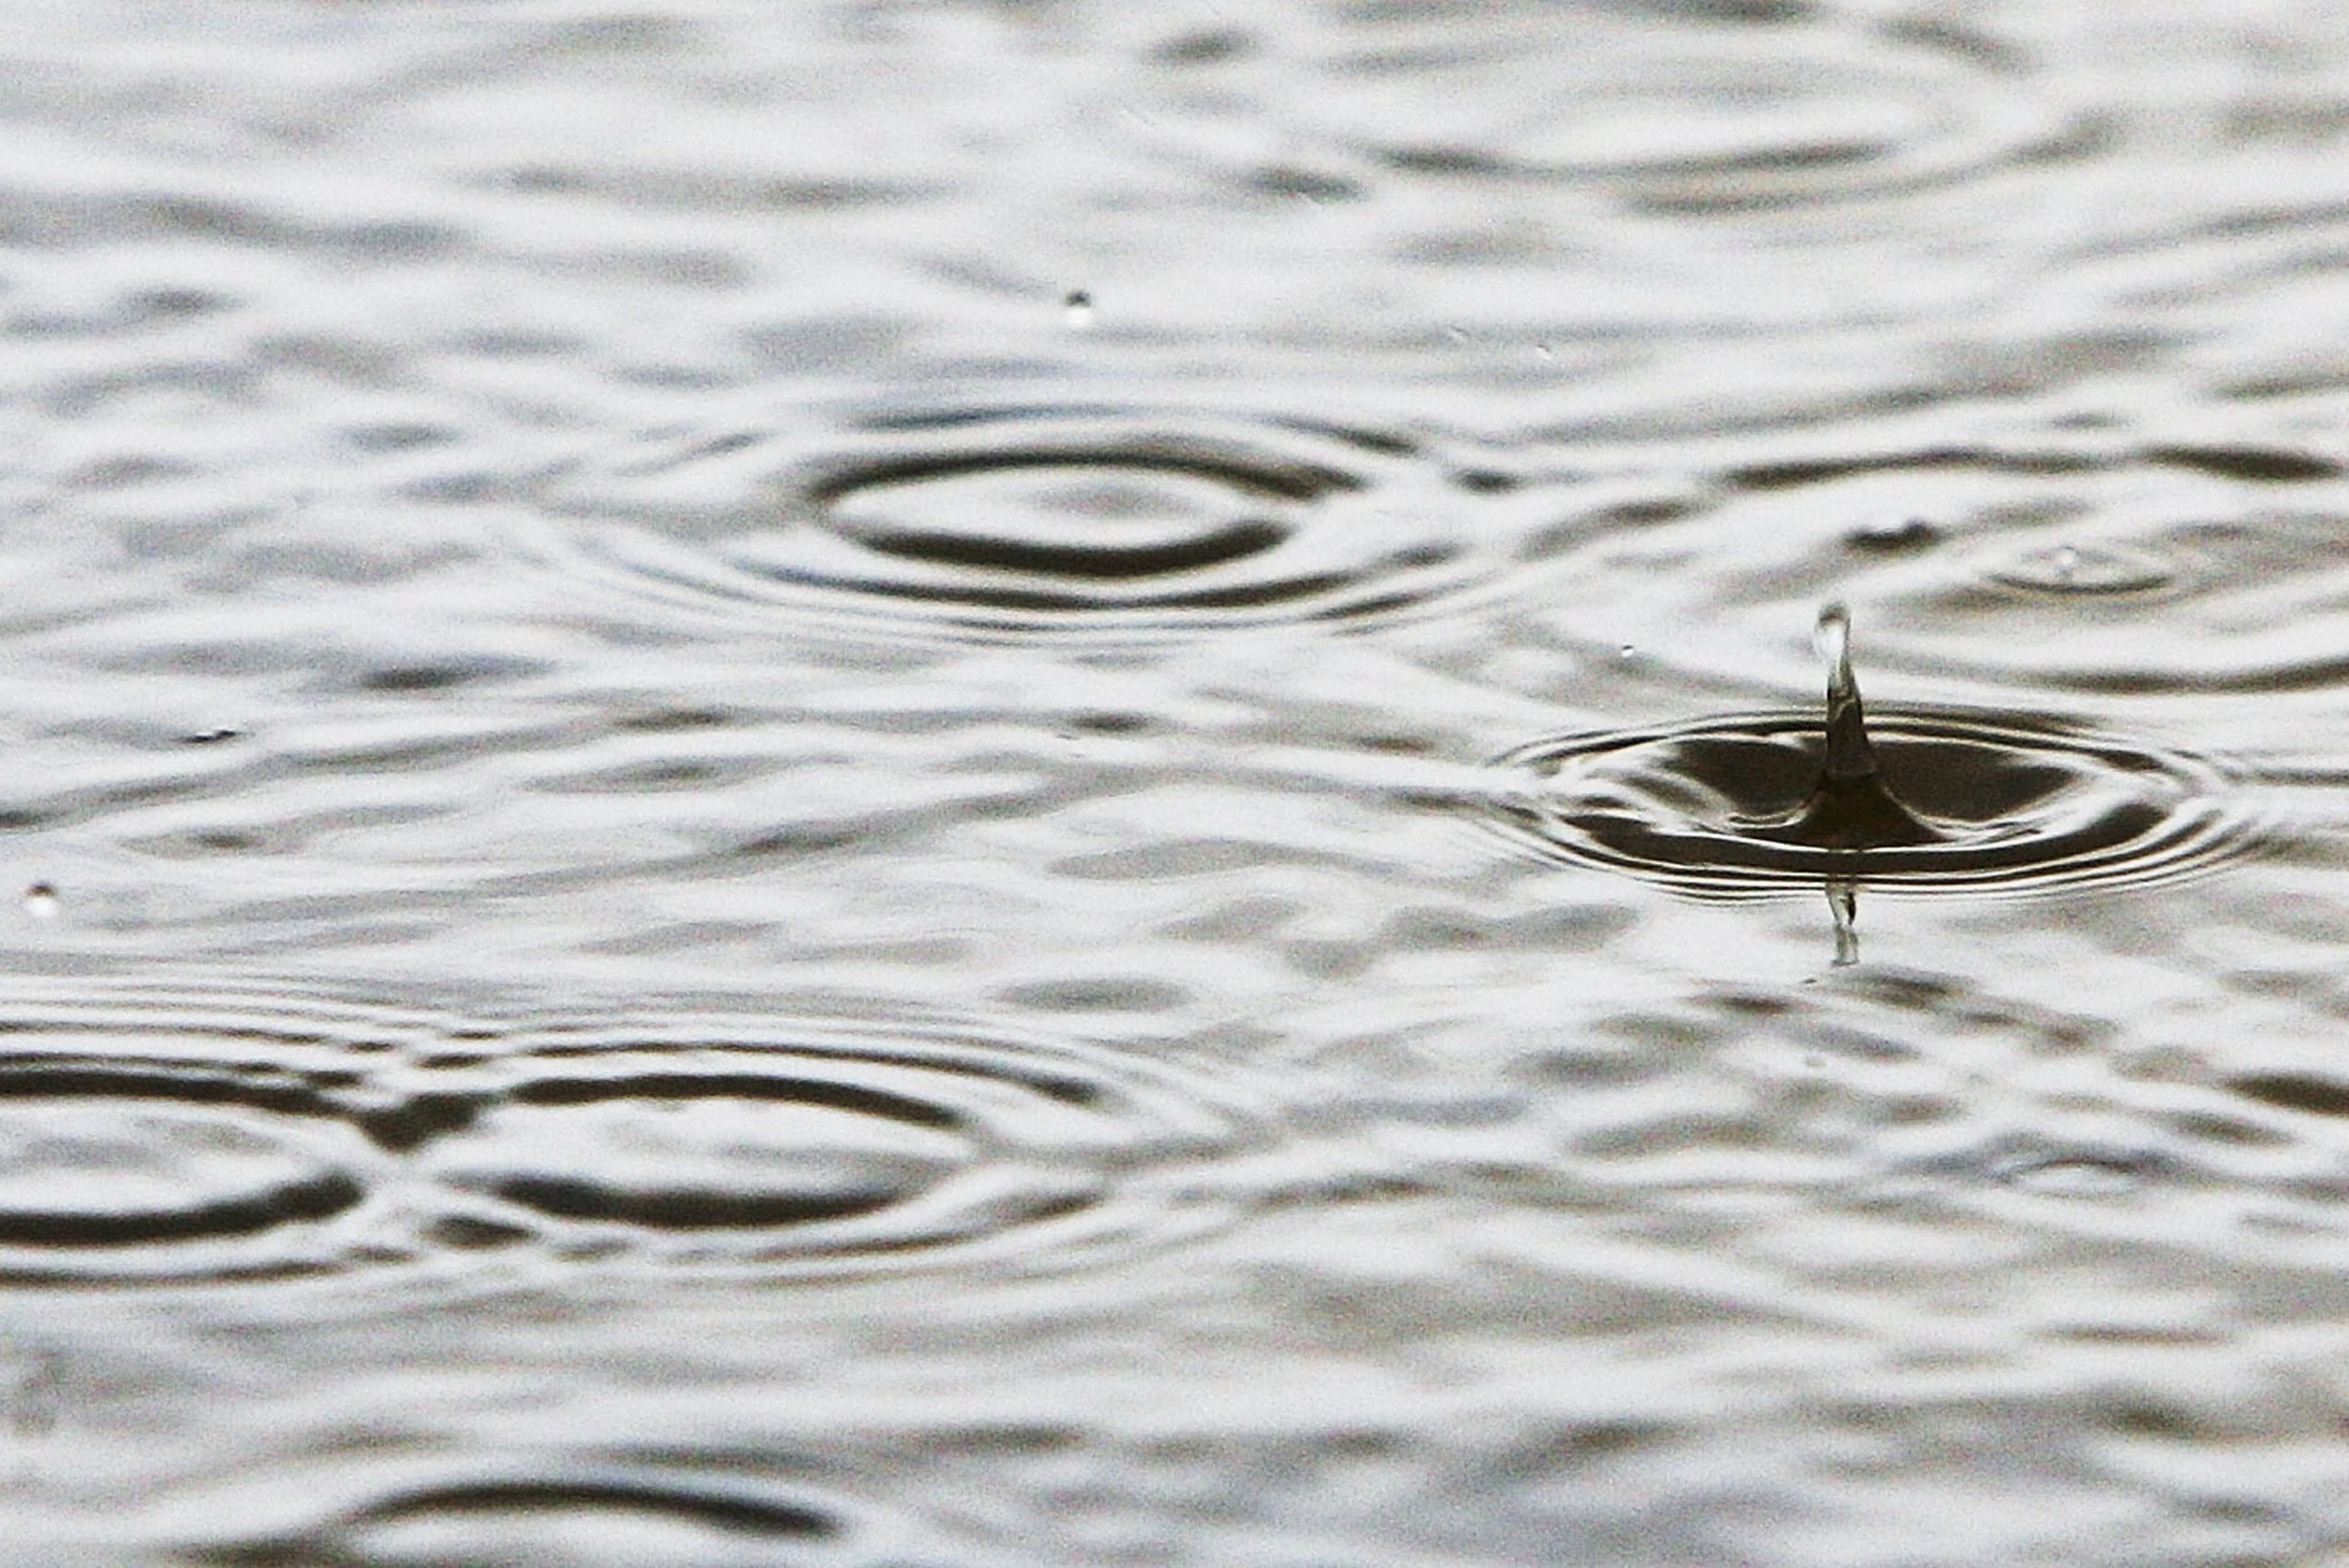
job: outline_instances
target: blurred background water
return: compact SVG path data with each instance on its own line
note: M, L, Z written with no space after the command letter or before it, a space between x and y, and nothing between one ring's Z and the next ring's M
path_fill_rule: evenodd
M1186 0L17 3L0 45L0 1556L13 1562L1004 1565L2320 1563L2349 1535L2349 16L2315 1L1936 5L1930 0ZM1869 860L1768 838L1817 771L1815 614L1848 602L1887 778L1945 837Z

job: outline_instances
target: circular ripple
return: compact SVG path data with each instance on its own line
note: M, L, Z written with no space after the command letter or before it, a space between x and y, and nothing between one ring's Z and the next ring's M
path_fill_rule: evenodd
M1798 841L1787 833L1820 775L1820 720L1813 711L1733 716L1657 730L1561 736L1532 742L1496 759L1521 781L1490 800L1502 830L1550 859L1617 869L1700 896L1734 897L1818 889L1828 878L1859 878L1873 889L2011 894L2153 883L2189 874L2246 847L2252 826L2231 802L2227 776L2207 759L2135 746L2056 720L1993 719L1933 709L1877 713L1870 727L1884 781L1936 835L1928 842L1850 849Z
M267 1281L395 1265L455 1265L518 1246L567 1258L731 1263L790 1273L895 1272L941 1259L1078 1266L1218 1218L1223 1211L1200 1161L1245 1141L1256 1117L1231 1074L1195 1078L1169 1061L861 1008L857 1015L734 1013L679 1001L649 1015L411 1014L298 995L185 993L111 985L82 994L20 984L0 999L0 1281Z
M0 1107L0 1247L110 1248L169 1244L195 1238L239 1237L340 1213L359 1202L364 1190L327 1141L297 1133L266 1117L184 1106L109 1105L62 1097L21 1100Z
M1539 611L1591 646L1654 640L1654 627L1695 628L1675 647L1676 662L1746 680L1785 658L1818 602L1842 599L1868 630L1867 668L1980 683L2001 689L2068 687L2107 701L2118 696L2320 690L2339 685L2349 643L2349 551L2337 522L2349 478L2309 454L2283 451L2118 444L2108 437L2066 433L2044 441L1920 447L1724 468L1702 502L1577 534L1538 599Z
M481 1083L473 1115L418 1155L423 1171L468 1200L469 1223L533 1237L567 1255L641 1257L665 1263L730 1262L818 1273L901 1269L943 1255L1070 1262L1213 1213L1176 1168L1239 1137L1248 1118L1227 1086L1198 1084L1169 1069L1038 1042L994 1042L952 1030L703 1017L690 1025L543 1030L469 1075Z
M562 503L587 520L562 544L567 566L641 596L778 610L898 636L925 626L976 636L1057 632L1153 638L1215 626L1401 614L1489 579L1498 562L1475 549L1466 508L1489 518L1507 480L1433 456L1415 437L1287 417L1233 420L1179 411L976 408L872 421L845 435L794 443L760 435L659 440L571 485Z
M1549 180L1596 188L1636 206L1674 212L1727 211L1854 197L1969 177L2065 135L2066 106L2030 90L2017 50L1999 38L1946 19L1860 27L1843 11L1775 4L1502 9L1482 16L1471 34L1443 8L1384 7L1356 12L1339 28L1315 11L1311 26L1280 30L1271 47L1291 68L1312 74L1311 89L1261 107L1263 114L1291 122L1285 139L1316 167L1256 166L1254 183L1343 196L1356 187L1321 168L1350 152L1407 173ZM1261 139L1224 143L1190 115L1151 116L1143 134L1218 161L1262 158ZM1280 29L1278 18L1256 16L1251 29Z
M816 1561L932 1561L919 1553L926 1535L914 1522L855 1499L742 1472L739 1463L722 1474L625 1457L514 1464L488 1460L458 1474L420 1473L386 1487L380 1462L372 1476L346 1478L329 1469L308 1479L307 1498L376 1484L322 1520L195 1547L204 1561L245 1563L392 1564L505 1562L757 1564ZM216 1515L242 1520L250 1507ZM283 1507L283 1491L265 1506Z
M2156 549L2125 544L2074 545L2067 544L2019 550L1990 567L1989 576L2006 586L2053 595L2154 595L2172 587L2178 579L2177 568Z
M265 1279L350 1268L368 1248L371 1199L389 1164L383 1144L370 1134L371 1109L348 1060L325 1038L297 1044L256 1031L251 1019L186 1017L171 1027L77 1010L77 1017L7 1012L8 1049L0 1055L0 1279L22 1282ZM92 1034L103 1034L110 1049L89 1049Z

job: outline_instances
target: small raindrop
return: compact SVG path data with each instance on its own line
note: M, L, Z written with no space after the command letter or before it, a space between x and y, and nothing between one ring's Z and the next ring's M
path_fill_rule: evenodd
M1093 298L1089 290L1078 289L1068 292L1063 300L1064 322L1069 329L1081 332L1090 330L1095 323L1096 315Z
M23 895L23 903L26 913L33 919L45 920L54 918L59 911L60 902L58 894L53 885L46 882L36 882L27 888Z

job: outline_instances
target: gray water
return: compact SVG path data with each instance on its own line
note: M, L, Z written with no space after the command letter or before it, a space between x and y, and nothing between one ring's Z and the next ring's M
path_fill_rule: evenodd
M0 38L0 1558L11 1563L1148 1565L2322 1563L2349 1538L2349 19L2324 4L1622 0L1373 4L100 3L18 0ZM1847 602L1885 782L1926 825L1913 844L1830 842L1798 827L1822 713L1813 618Z

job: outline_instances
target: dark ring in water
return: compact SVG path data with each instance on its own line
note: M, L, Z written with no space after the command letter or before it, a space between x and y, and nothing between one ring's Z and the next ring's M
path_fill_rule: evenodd
M2229 802L2232 781L2218 763L2189 754L2144 748L2062 720L1913 708L1876 715L1870 728L1887 786L1939 835L1928 841L1852 847L1805 841L1782 829L1799 815L1821 775L1820 727L1816 712L1775 712L1725 717L1654 729L1538 738L1494 758L1494 766L1539 778L1490 798L1494 825L1507 837L1550 860L1617 870L1694 896L1721 899L1817 892L1825 878L1854 878L1872 889L2012 895L2174 881L2244 851L2256 825Z

